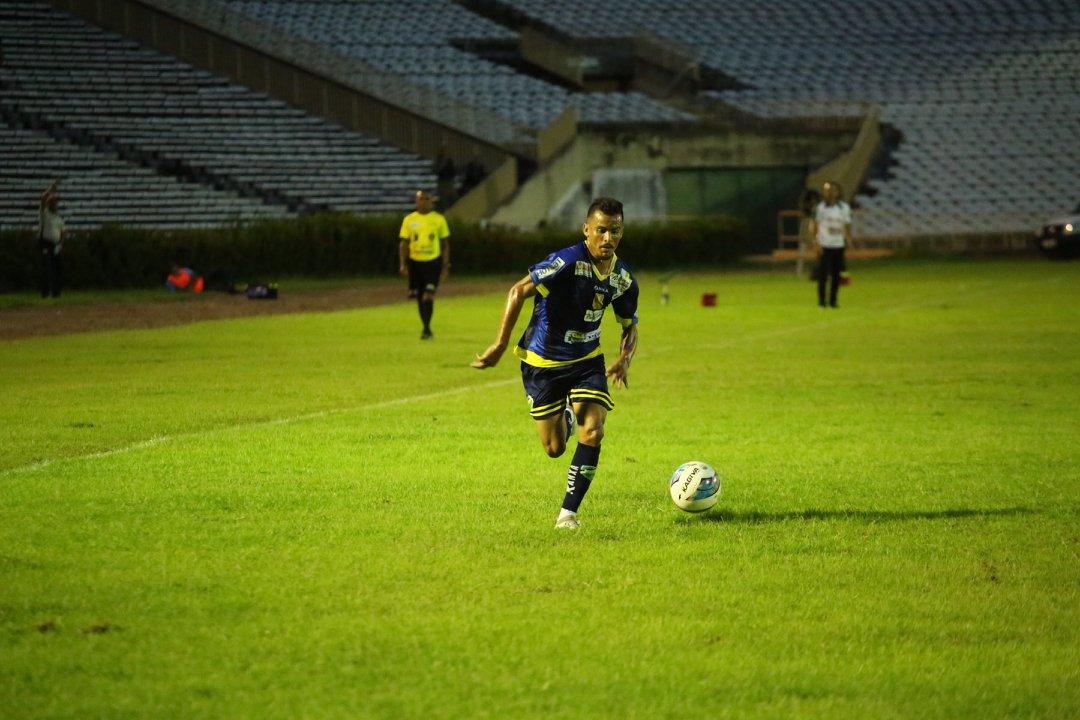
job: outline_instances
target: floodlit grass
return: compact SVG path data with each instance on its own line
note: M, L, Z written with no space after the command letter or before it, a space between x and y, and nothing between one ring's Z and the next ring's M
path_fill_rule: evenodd
M1080 710L1080 265L1022 262L857 264L838 311L816 308L812 285L778 270L677 276L665 307L655 277L643 277L640 352L610 420L600 468L576 533L553 530L569 460L544 457L527 414L514 361L481 373L466 365L492 338L504 296L497 294L439 301L434 342L421 344L413 305L8 342L0 351L0 715L5 717L680 718L1072 718ZM666 478L690 458L714 463L724 480L721 504L703 517L681 514L666 497ZM703 291L718 293L718 308L697 305Z

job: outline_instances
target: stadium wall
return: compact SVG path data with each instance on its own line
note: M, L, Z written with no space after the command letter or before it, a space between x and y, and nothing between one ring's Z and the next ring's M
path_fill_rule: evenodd
M489 174L483 181L457 201L446 213L447 217L453 221L479 222L488 218L501 205L505 198L512 196L517 189L519 168L516 157L510 157L498 168Z
M851 148L809 174L806 180L806 188L820 190L824 182L831 180L841 183L845 200L850 201L863 182L873 156L881 141L880 118L880 110L875 105L869 108Z
M763 125L757 128L733 127L727 129L685 130L643 127L606 130L583 127L566 147L517 190L516 194L491 217L494 222L525 229L558 222L558 209L572 189L589 184L599 169L650 170L662 173L686 169L728 171L770 168L799 169L807 175L847 152L854 146L862 128L861 124L849 123L817 129L806 124L778 129Z

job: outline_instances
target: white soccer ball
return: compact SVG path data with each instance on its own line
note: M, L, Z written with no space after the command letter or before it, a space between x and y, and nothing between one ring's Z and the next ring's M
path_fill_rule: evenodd
M691 461L680 465L671 478L669 490L673 503L683 511L694 513L703 512L713 507L718 501L721 487L720 480L716 472L709 464L698 461Z

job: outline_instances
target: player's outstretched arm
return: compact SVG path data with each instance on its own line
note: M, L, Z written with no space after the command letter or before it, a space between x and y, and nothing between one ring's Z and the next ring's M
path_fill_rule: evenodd
M472 368L481 369L493 367L498 363L509 344L511 334L519 316L526 299L536 294L536 289L530 277L526 276L510 289L500 322L496 341L482 353L477 355L475 360L470 364Z
M637 324L624 328L620 344L620 353L618 357L608 368L606 373L611 379L615 387L622 388L628 387L628 371L637 346L638 338Z

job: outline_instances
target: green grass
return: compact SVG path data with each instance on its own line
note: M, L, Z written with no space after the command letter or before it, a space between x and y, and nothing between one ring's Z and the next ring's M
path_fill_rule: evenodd
M0 343L0 717L510 718L1075 718L1080 705L1080 264L1005 261L961 263L888 262L855 266L838 311L817 309L811 284L778 270L676 276L664 307L654 277L643 277L640 349L627 391L617 391L598 474L576 533L553 530L569 458L547 459L527 415L515 362L479 373L466 365L493 337L503 298L500 294L442 300L436 305L436 341L420 343L415 308L407 304L337 313L211 322L163 329L56 337ZM680 461L709 460L724 479L720 505L703 516L682 515L666 497L667 479ZM718 308L698 307L704 290L718 293Z

